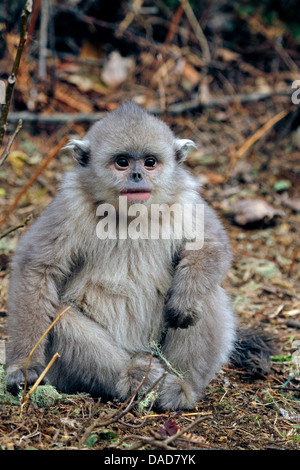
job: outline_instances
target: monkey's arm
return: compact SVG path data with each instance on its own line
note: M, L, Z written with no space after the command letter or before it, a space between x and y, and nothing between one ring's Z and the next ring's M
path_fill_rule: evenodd
M167 294L165 304L165 317L167 325L174 328L186 328L196 322L201 314L201 301L207 293L220 285L231 263L231 253L228 240L224 229L213 210L205 204L204 209L204 242L202 248L197 250L188 250L184 247L182 248L171 286Z
M23 381L24 377L23 370L29 353L62 308L59 298L59 287L68 275L71 257L71 253L74 248L71 244L66 242L70 237L68 226L68 212L62 209L62 203L59 199L46 210L44 214L28 231L23 238L13 259L8 306L8 331L9 339L7 347L7 377L9 382L16 383ZM45 347L47 343L47 337L35 351L31 359L28 374L29 382L34 382L45 365Z

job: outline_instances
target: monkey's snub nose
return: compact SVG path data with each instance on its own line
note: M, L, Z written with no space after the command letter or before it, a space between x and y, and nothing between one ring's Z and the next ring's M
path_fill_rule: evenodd
M130 176L131 180L137 183L141 181L143 178L142 174L138 172L133 172Z
M151 195L151 191L142 191L144 192L138 191L123 191L125 192L121 192L121 196L125 196L126 197L128 201L144 202L147 201L150 197Z

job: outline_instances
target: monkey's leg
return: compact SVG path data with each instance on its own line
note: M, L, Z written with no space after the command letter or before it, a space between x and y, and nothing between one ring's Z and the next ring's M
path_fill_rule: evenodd
M220 286L214 290L207 293L206 297L199 302L199 320L195 325L185 329L169 329L166 336L163 349L163 353L172 366L183 374L185 382L192 387L196 398L200 398L204 389L227 361L232 350L235 337L235 319L229 298L225 292ZM178 396L170 393L168 397L164 397L167 403L168 407L172 408L172 404L178 402Z
M117 344L113 337L97 323L86 316L76 309L72 308L66 312L56 324L51 332L51 337L47 351L47 355L49 360L57 351L60 356L55 362L47 375L50 382L60 390L68 393L85 392L97 395L105 394L115 396L119 396L116 386L121 373L126 367L130 360L130 356L121 346Z
M78 391L84 391L96 395L107 395L125 399L135 392L145 376L147 376L143 389L150 387L166 371L159 361L146 352L130 353L124 349L114 340L113 336L99 325L75 309L69 309L61 318L54 328L47 353L49 360L57 351L60 355L46 376L60 391L71 393ZM171 384L179 389L178 378L168 374L163 385L167 387ZM148 371L150 363L152 367Z

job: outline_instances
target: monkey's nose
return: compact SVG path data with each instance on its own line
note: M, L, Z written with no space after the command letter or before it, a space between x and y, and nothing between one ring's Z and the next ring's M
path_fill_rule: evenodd
M138 172L134 172L132 173L131 173L130 177L133 181L137 183L141 181L143 178L142 174Z

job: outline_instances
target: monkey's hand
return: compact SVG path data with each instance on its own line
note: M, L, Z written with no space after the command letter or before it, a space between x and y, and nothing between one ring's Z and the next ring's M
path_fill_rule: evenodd
M164 311L166 325L171 328L181 328L183 329L193 325L198 321L200 312L198 310L192 302L192 299L188 296L186 292L181 293L181 289L176 291L172 285L167 294L165 301L165 313Z
M8 390L12 393L17 393L21 384L24 384L25 380L25 375L24 368L20 368L16 366L8 366L6 376L6 381L8 385ZM27 385L31 385L34 384L44 369L43 365L38 364L27 368Z

